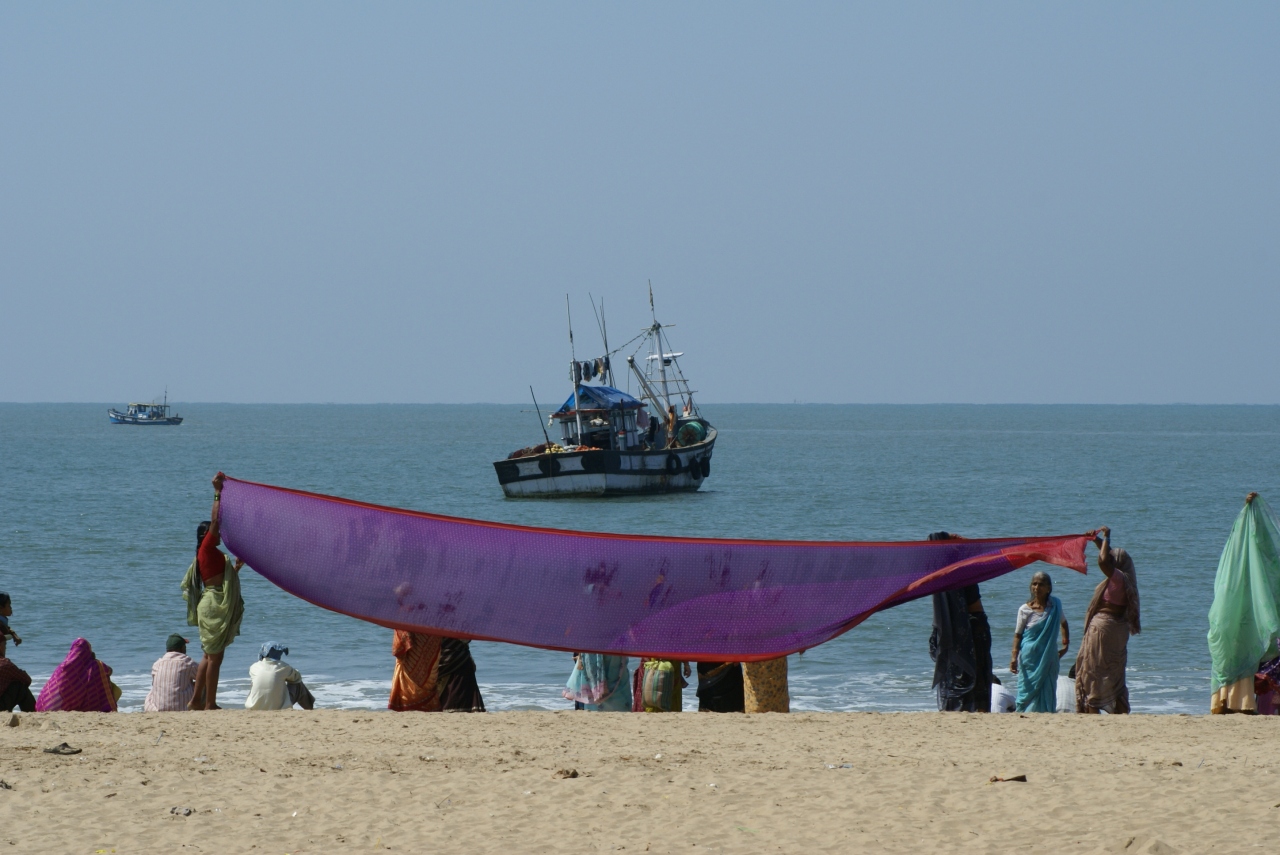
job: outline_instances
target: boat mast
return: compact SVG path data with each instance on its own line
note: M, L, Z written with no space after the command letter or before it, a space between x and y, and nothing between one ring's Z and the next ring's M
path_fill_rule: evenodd
M664 420L671 408L665 364L665 355L663 349L661 330L661 326L656 320L651 280L649 280L649 298L653 323L651 330L656 342L664 405L663 416Z
M576 353L574 349L571 315L569 296L566 292L566 309L568 321L569 337L571 348L571 376L574 386L574 405L577 430L577 443L581 446L583 437L579 393L581 375L576 359Z

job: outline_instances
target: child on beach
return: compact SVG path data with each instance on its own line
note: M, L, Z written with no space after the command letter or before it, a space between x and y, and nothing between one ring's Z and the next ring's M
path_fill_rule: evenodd
M9 625L8 618L13 614L10 596L6 593L0 591L0 636L12 639L15 645L20 645L23 641L14 630Z

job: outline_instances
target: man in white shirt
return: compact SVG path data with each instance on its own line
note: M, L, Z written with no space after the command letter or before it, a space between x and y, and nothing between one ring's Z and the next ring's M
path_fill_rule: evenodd
M152 686L144 701L144 711L152 712L165 711L186 711L194 693L194 682L198 667L197 663L186 654L187 639L177 634L171 634L166 641L166 653L152 666Z
M244 707L249 710L278 710L291 709L295 703L307 710L313 709L314 698L303 682L299 672L281 660L281 655L288 655L289 649L278 642L267 642L261 646L259 660L250 667L251 688Z

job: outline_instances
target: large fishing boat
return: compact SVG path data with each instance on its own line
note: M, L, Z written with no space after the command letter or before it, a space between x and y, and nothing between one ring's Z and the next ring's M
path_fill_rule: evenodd
M144 425L179 425L184 421L182 417L175 414L171 415L166 390L163 402L129 403L124 413L113 408L107 411L111 424Z
M602 316L598 316L606 355L596 359L578 362L571 349L570 378L574 389L561 407L551 414L543 431L544 443L524 448L493 464L506 497L598 496L696 491L711 473L711 458L717 431L701 414L678 362L683 353L672 351L663 327L653 315L653 299L650 291L652 324L622 347L610 352ZM628 372L638 385L639 398L617 389L611 359L633 344L637 347L626 359ZM647 346L648 353L638 365L636 355ZM555 430L559 437L553 440L545 427Z

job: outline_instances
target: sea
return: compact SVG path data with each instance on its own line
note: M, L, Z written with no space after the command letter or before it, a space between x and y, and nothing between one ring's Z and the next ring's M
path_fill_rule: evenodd
M190 652L198 658L198 632L187 625L179 584L195 552L195 526L210 515L212 476L219 470L240 478L382 504L472 518L568 529L709 537L836 540L918 540L939 529L976 537L1079 533L1106 524L1135 560L1142 597L1142 633L1130 641L1128 679L1134 712L1207 713L1210 689L1207 619L1218 558L1247 492L1256 490L1280 505L1280 406L704 405L703 414L720 430L710 476L697 493L613 499L505 500L491 464L512 450L542 440L538 415L519 405L266 405L178 404L184 423L176 428L109 425L104 404L0 404L0 588L13 598L11 624L25 644L9 647L10 658L33 675L37 691L77 637L88 638L123 690L121 710L141 710L153 663L174 631L193 639ZM322 707L384 709L392 671L391 630L311 606L245 570L243 633L226 653L219 698L225 707L244 702L248 669L263 641L281 640ZM922 711L936 709L928 645L932 613L927 598L891 609L789 662L792 709L822 711ZM567 653L480 642L471 645L489 710L558 710L572 707L560 694L573 662ZM1012 682L1007 666L1017 606L1026 599L1034 565L983 585L999 678ZM1093 564L1088 575L1048 567L1070 621L1073 660L1091 590L1101 577ZM689 689L685 709L697 708Z

